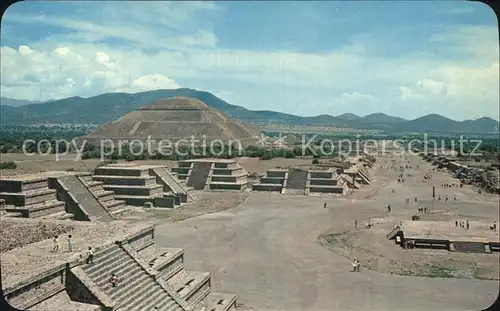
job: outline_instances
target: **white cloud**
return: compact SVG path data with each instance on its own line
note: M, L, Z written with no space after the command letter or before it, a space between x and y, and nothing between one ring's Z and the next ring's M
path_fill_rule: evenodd
M73 32L68 34L49 35L38 42L29 42L14 49L6 47L1 49L2 97L38 99L41 87L43 99L73 96L90 96L113 91L135 92L160 88L190 87L219 93L232 104L261 109L267 108L306 115L363 111L367 113L380 111L412 118L432 111L459 118L481 111L483 115L498 116L499 92L497 30L492 27L464 27L433 34L431 40L437 45L446 47L464 58L444 60L433 57L430 51L414 54L405 54L391 58L382 58L371 53L376 46L385 45L374 36L367 34L355 36L349 44L323 53L314 53L220 48L209 17L224 11L221 6L213 3L183 2L151 3L138 9L136 2L107 2L100 5L94 13L104 18L85 20L74 16L62 17L6 14L3 20L36 26L40 24L57 26ZM123 44L107 45L101 41L107 38L123 40Z

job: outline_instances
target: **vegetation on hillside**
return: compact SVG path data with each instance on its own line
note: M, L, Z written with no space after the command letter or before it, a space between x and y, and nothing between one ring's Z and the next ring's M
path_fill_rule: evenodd
M293 142L287 142L288 148L257 147L251 146L242 151L223 146L202 149L180 146L176 152L164 153L156 152L139 154L139 150L135 149L131 146L122 145L122 152L106 150L101 151L99 147L88 144L73 144L72 139L84 136L89 132L87 127L20 126L3 126L0 130L0 153L14 153L18 152L35 153L56 153L75 152L75 146L82 149L82 159L100 158L102 153L107 154L106 159L111 160L123 159L128 160L157 159L176 160L205 157L230 158L241 156L254 157L265 160L278 157L287 158L293 158L297 156L310 156L315 154L310 149L321 150L323 155L330 156L335 156L339 154L340 150L345 151L349 146L355 151L360 142L368 140L378 141L382 139L389 140L400 140L400 146L407 148L410 141L415 140L425 141L420 135L407 135L403 136L391 135L371 135L335 134L337 135L298 134L288 133ZM467 157L478 145L476 152L480 152L491 158L498 157L500 150L498 137L482 137L478 143L478 137L462 138L462 145L458 136L430 136L425 138L428 143L429 151L435 147L439 148L454 149L460 152L459 157ZM411 148L423 149L423 143L413 142ZM267 132L266 135L270 137L278 137L280 133ZM309 147L304 148L302 144L310 142ZM64 141L70 142L68 146Z

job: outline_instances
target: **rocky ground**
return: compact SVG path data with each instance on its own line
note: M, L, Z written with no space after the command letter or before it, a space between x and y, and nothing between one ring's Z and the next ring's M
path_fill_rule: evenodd
M4 218L1 220L0 231L0 254L13 249L21 247L47 239L51 239L57 235L61 235L72 231L75 227L70 223L50 223L43 221L37 221L21 219L8 218Z

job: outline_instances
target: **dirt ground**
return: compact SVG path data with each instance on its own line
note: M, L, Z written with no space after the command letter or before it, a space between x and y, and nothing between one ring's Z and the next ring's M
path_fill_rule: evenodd
M457 203L444 202L434 203L435 220L448 221L458 219L489 223L498 219L498 195L480 194L469 186L462 188L441 188L439 184L456 181L448 173L433 171L431 166L415 156L409 159L412 166L421 168L405 172L405 183L397 183L398 172L388 169L392 159L380 157L376 166L369 171L372 178L371 184L353 192L346 197L322 197L285 195L266 193L222 191L193 193L197 200L174 210L136 208L117 222L140 225L152 222L156 224L156 244L165 247L179 247L185 249L186 269L194 271L211 271L213 291L237 294L239 304L250 310L399 310L462 310L481 309L490 306L498 294L499 284L498 254L465 254L442 251L415 250L405 251L387 239L386 235L394 225L400 222L411 222L411 216L416 213L417 206L414 202L406 203L406 198L418 197L419 204L428 206L432 204L432 185L436 185L437 194L457 197ZM310 165L310 159L275 159L263 161L250 158L241 158L237 161L249 172L262 173L277 166ZM19 170L64 170L65 166L79 170L71 158L57 162L48 158L36 160L18 159ZM352 273L350 262L354 257L362 263L362 273ZM98 160L83 160L75 163L89 167L100 164ZM51 244L49 239L31 245L46 249ZM432 184L420 182L427 172L433 175ZM7 252L13 262L18 250ZM370 219L374 226L365 230L364 224ZM392 212L387 212L387 204L392 206ZM160 162L166 165L176 165L166 161ZM329 208L322 208L326 199ZM140 164L155 163L142 160ZM24 262L30 258L20 255ZM360 225L354 229L355 219Z
M364 264L362 265L369 269L386 273L418 276L472 278L499 280L499 254L469 254L436 250L405 250L395 245L393 241L389 241L384 235L401 222L411 222L411 215L417 214L419 206L433 207L432 186L436 186L436 196L442 195L442 201L434 201L434 213L422 216L427 220L433 220L452 224L453 220L466 220L482 223L485 228L484 236L492 235L487 228L494 220L498 221L499 204L497 195L479 194L469 187L459 188L442 188L441 183L458 183L445 171L433 171L430 165L417 157L407 159L414 168L420 165L419 169L406 169L404 183L396 183L398 173L378 166L373 174L377 179L370 187L352 194L356 199L372 199L374 204L385 206L391 204L392 212L383 217L371 219L375 226L366 230L364 221L355 229L353 223L340 224L324 232L318 239L320 244L351 259L355 258ZM431 183L421 183L424 174L432 174ZM392 163L387 159L379 159L379 163ZM396 157L396 164L404 161ZM410 204L405 203L406 198L411 198ZM450 198L449 202L444 201L447 194ZM414 197L418 197L418 202L414 203ZM457 197L457 201L451 201L452 197ZM439 234L446 236L446 231ZM454 233L449 232L448 238Z
M143 208L137 208L121 217L122 220L154 222L156 224L162 224L166 222L174 222L183 220L201 215L225 210L237 206L245 201L249 196L249 192L229 191L217 191L211 192L193 191L192 193L195 197L195 201L190 202L183 204L181 208L172 209L154 208L147 210Z

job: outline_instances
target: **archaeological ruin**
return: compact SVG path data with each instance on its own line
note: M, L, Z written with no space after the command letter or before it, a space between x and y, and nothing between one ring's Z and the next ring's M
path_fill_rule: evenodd
M237 141L243 146L254 144L260 135L260 130L236 120L196 99L183 97L173 97L157 101L150 105L142 107L135 111L129 113L117 120L100 128L84 137L88 144L94 144L98 146L105 140L127 142L129 143L134 140L145 141L150 137L154 148L160 141L165 140L172 144L182 144L184 140L197 141L197 145L202 145L204 141L208 146L213 141L221 141L226 144L233 145L233 148L239 148Z

